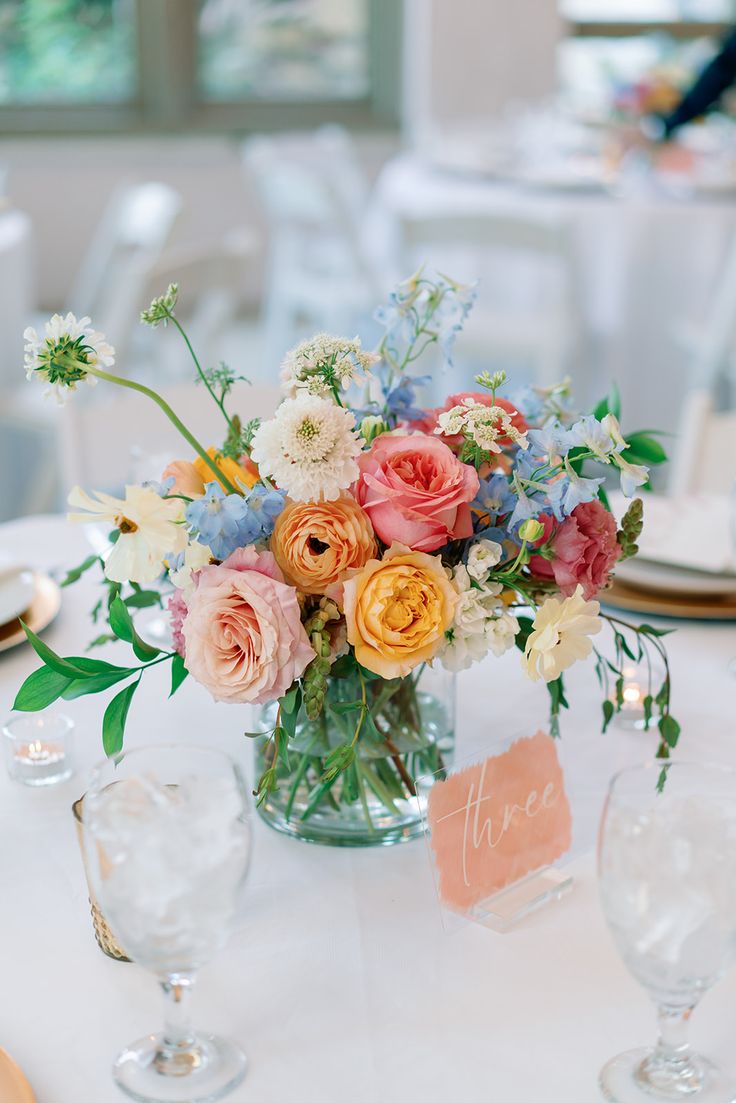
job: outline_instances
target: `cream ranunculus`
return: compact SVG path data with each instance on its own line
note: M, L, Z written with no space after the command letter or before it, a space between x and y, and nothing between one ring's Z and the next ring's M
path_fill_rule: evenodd
M439 649L452 622L458 597L446 574L439 557L412 551L404 545L394 542L381 560L371 560L359 571L351 572L343 588L343 600L349 643L353 645L357 660L367 669L387 679L405 676L419 664L431 660Z
M352 496L345 494L336 500L320 503L305 503L288 501L276 521L270 548L287 580L305 594L324 594L329 586L339 580L349 569L360 568L377 553L377 547L371 524L367 516Z
M529 677L533 680L553 681L564 671L580 659L586 658L591 654L593 645L589 637L599 632L602 626L598 616L601 605L596 601L585 602L582 586L578 585L573 595L567 598L549 597L538 610L533 625L533 630L527 640L522 663Z

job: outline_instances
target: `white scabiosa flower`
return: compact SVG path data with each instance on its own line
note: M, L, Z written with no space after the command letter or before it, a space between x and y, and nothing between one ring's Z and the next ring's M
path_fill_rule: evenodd
M124 500L96 491L94 498L77 486L69 493L68 504L83 512L69 513L68 520L77 522L107 521L118 529L119 534L105 563L105 575L112 581L146 583L152 582L162 573L167 556L184 551L189 540L183 524L184 504L180 499L162 499L151 487L127 486Z
M334 500L355 481L358 475L357 457L360 453L362 443L355 430L355 419L352 412L325 399L302 394L296 398L284 401L273 419L262 423L254 434L251 455L261 474L273 479L279 488L285 491L291 499L299 501Z
M533 629L527 640L522 663L530 679L536 681L541 678L546 682L554 681L561 673L580 659L586 658L591 654L593 646L589 637L599 632L602 626L599 618L600 604L596 601L585 602L582 585L578 585L573 595L566 598L548 597L538 610L533 625Z
M503 548L499 543L486 539L481 539L472 545L468 553L467 568L469 576L479 582L483 582L487 579L491 569L499 563L503 554Z
M467 569L461 564L454 569L452 582L459 596L452 625L446 633L445 643L440 654L440 660L445 667L453 671L457 671L468 668L491 652L499 656L514 645L514 638L519 629L518 620L508 613L499 596L503 588L498 583L487 583L481 586L474 585Z
M348 339L320 333L296 346L286 354L280 373L282 389L287 397L295 397L301 392L322 397L326 397L333 393L333 389L347 389L352 382L363 382L372 365L380 359L377 355L363 350L359 338Z
M24 365L27 379L38 378L49 384L46 394L55 393L58 403L63 403L69 391L75 390L78 382L84 381L91 385L95 385L98 379L87 370L91 365L109 369L114 363L114 348L106 342L102 334L92 329L89 316L77 319L71 312L64 317L56 313L45 325L43 337L34 328L28 327L24 332L25 348Z

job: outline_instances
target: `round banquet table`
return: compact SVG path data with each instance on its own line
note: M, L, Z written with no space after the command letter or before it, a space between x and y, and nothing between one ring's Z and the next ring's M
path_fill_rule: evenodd
M529 185L435 165L417 153L403 152L386 163L375 184L369 217L372 237L387 254L397 254L402 275L425 261L431 269L452 264L451 276L472 281L481 276L476 312L505 304L510 285L518 291L532 275L525 264L510 270L508 256L494 266L482 246L449 249L444 239L420 255L401 256L404 226L415 220L469 218L527 217L565 222L571 229L579 346L570 369L578 398L596 402L615 378L621 389L624 414L641 424L676 431L683 395L691 383L693 355L688 343L705 321L736 227L736 192L700 192L680 199L657 187L656 181L643 181L629 194L619 197L602 190ZM458 390L468 385L468 378L458 380Z
M654 1038L654 1014L647 997L626 971L613 946L597 901L592 824L599 813L606 782L615 768L646 758L654 745L651 734L599 730L598 686L591 667L581 663L568 675L571 712L564 714L562 747L574 814L583 825L572 892L503 935L467 921L448 932L442 925L424 840L386 849L350 850L308 846L277 834L257 820L247 915L226 950L202 971L194 1008L196 1024L238 1038L251 1058L249 1072L232 1103L324 1103L461 1099L587 1103L598 1098L597 1073L607 1057ZM0 1008L0 1042L24 1069L40 1103L114 1103L121 1098L110 1077L110 1063L119 1047L162 1024L156 982L139 968L104 958L92 937L83 872L70 807L83 790L85 770L101 757L101 701L91 696L63 705L77 725L78 776L46 791L24 788L0 772ZM676 710L683 724L680 755L736 762L736 682L727 671L736 650L736 632L728 625L688 625L669 638ZM546 717L546 691L524 680L516 652L480 664L458 676L458 757L493 752L494 742L515 732L532 734ZM126 742L181 741L215 744L250 764L244 709L215 704L190 678L168 703L166 672L151 671L132 706ZM83 530L57 517L33 517L0 526L0 550L41 569L75 565L90 552ZM736 1077L736 971L705 997L692 1022L693 1042ZM96 583L88 578L64 592L62 611L45 636L61 654L78 654L93 635L86 615L96 599ZM7 718L19 682L38 664L30 648L25 645L0 657L0 715ZM114 646L101 653L115 661Z

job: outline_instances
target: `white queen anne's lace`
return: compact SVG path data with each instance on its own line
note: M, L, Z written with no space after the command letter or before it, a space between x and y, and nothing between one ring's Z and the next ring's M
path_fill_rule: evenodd
M330 380L334 381L335 386L345 390L353 381L363 381L373 364L379 360L378 356L363 349L359 338L348 339L320 333L289 350L283 362L280 374L282 389L287 397L295 397L302 392L322 397L328 396L331 392Z
M302 501L335 499L356 480L358 473L356 458L361 452L361 442L355 431L355 418L351 411L319 397L302 394L295 398L284 401L273 419L262 423L254 435L251 456L258 465L261 474L269 477L294 500Z
M452 436L462 433L485 451L498 454L509 441L523 449L528 447L526 434L521 432L513 425L511 415L502 407L495 405L484 405L471 398L465 398L461 403L440 414L435 433Z

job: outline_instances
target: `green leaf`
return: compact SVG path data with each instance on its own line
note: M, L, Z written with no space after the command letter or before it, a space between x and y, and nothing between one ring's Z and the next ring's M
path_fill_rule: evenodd
M681 729L679 724L669 712L661 717L658 725L661 736L665 743L671 748L676 747L679 737Z
M79 664L78 660L71 660L60 657L47 645L21 620L21 624L28 639L36 653L46 666L70 679L82 676L84 672Z
M647 694L643 700L644 720L645 730L650 730L653 708L654 701L651 694Z
M93 554L88 557L78 566L69 570L63 580L60 584L62 588L66 587L78 581L81 576L95 564L104 562L99 556Z
M129 608L134 608L138 609L156 606L162 607L161 595L158 591L152 590L138 590L124 599L124 604Z
M274 734L277 756L284 765L287 771L291 770L288 750L289 738L287 731L281 726L276 728Z
M283 713L291 714L298 711L301 701L301 690L297 683L278 701Z
M174 695L189 673L185 665L183 657L178 653L174 655L171 667L171 687L169 697Z
M618 712L623 706L624 699L623 695L624 685L624 679L623 676L617 679L615 684L616 706Z
M331 705L331 711L338 715L343 715L362 708L362 701L358 699L350 702L341 702Z
M87 646L86 651L88 652L94 648L101 646L112 641L117 637L110 633L103 633L93 639Z
M119 639L131 644L136 657L142 661L146 661L161 654L161 650L143 641L136 631L131 614L119 594L116 594L110 606L109 619L111 629Z
M676 629L659 629L647 624L639 624L636 629L639 633L659 637L663 637L673 633Z
M646 434L638 432L626 436L627 447L622 454L625 459L630 460L630 452L635 454L638 459L650 464L658 465L667 461L668 457L666 451L659 442Z
M603 719L602 732L605 733L614 715L614 706L613 702L607 699L602 702Z
M103 719L103 745L106 755L110 756L116 754L123 748L124 731L128 713L133 696L140 682L140 676L136 681L127 686L111 700L106 709Z
M61 695L64 700L72 700L84 695L88 695L103 691L132 675L136 671L129 669L120 669L101 673L93 676L75 680L68 684Z
M27 677L17 693L13 706L14 711L35 712L45 708L56 700L70 683L69 678L65 675L45 665Z

